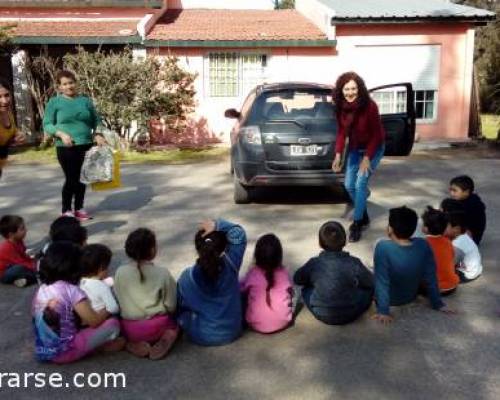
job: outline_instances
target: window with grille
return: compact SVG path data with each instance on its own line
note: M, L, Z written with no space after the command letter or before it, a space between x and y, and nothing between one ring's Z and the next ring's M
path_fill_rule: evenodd
M415 103L416 119L422 119L427 120L435 118L436 102L436 91L432 90L416 90L415 93Z
M210 53L208 57L208 95L211 97L237 97L246 95L252 89L257 85L263 82L265 78L265 71L267 60L267 56L263 54L231 53Z
M380 91L371 94L378 106L381 114L401 113L406 111L406 91ZM437 103L437 91L433 90L416 90L414 93L414 100L416 115L416 119L424 122L430 120L434 120L436 117Z

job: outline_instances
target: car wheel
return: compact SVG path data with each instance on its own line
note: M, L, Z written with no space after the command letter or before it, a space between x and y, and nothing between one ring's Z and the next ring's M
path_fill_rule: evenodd
M250 196L251 192L250 188L240 183L236 176L234 178L234 202L237 204L245 204L250 202L251 200Z

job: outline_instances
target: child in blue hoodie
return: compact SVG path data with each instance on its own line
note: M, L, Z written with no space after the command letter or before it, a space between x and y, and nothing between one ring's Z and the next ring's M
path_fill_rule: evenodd
M192 341L198 344L207 346L222 345L232 342L240 336L242 329L242 309L238 277L247 243L244 229L237 225L221 219L214 221L209 219L201 223L200 228L195 237L195 245L198 255L195 265L183 271L178 281L177 293L178 297L177 307L178 315L178 323Z

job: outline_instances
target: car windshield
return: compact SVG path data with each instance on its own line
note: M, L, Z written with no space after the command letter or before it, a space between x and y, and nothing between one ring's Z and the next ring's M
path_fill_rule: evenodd
M306 123L316 119L329 120L334 119L334 108L331 91L324 89L304 89L287 89L276 91L263 93L258 99L252 112L254 121L264 122L283 121L294 121Z

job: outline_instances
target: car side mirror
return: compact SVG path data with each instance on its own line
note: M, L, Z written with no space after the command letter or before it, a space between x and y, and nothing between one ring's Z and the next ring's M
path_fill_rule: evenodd
M235 109L227 109L224 114L225 117L228 118L236 119L240 118L241 114L240 112Z

